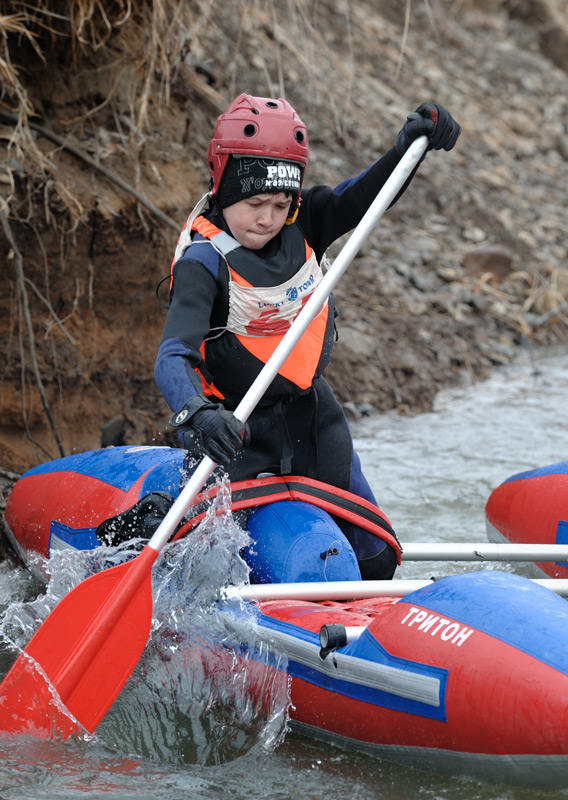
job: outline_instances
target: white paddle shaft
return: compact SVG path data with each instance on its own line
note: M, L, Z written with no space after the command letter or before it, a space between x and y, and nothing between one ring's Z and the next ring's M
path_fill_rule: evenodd
M397 580L346 581L246 585L242 587L229 587L223 591L228 600L237 597L244 600L253 600L258 602L292 600L317 601L337 601L392 597L397 598L405 596L433 584L434 580ZM530 579L531 583L538 584L562 596L568 596L568 579Z
M514 562L518 561L535 562L568 562L568 545L544 544L490 543L407 543L402 545L403 552L401 557L405 561L493 561Z

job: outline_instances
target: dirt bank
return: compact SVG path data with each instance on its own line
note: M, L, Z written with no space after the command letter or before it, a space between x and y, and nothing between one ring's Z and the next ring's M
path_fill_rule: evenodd
M515 358L518 346L566 341L568 282L566 205L568 180L566 37L559 2L415 2L406 21L402 4L361 2L287 3L276 20L273 3L248 5L227 0L220 20L209 2L186 3L187 21L162 20L173 41L155 42L156 4L170 13L176 4L132 3L137 13L127 20L110 17L104 41L97 18L76 38L7 36L9 54L33 109L31 136L35 152L14 142L17 95L6 93L0 106L0 138L5 146L0 155L1 256L0 341L5 357L0 378L0 466L14 474L57 455L113 443L165 442L168 410L153 382L153 364L165 315L155 296L155 286L168 272L178 227L208 184L204 156L217 114L238 92L288 97L308 125L312 148L307 183L335 183L363 169L392 142L407 113L425 99L436 99L449 108L464 126L459 145L451 154L431 153L402 201L381 222L337 290L339 339L327 377L352 414L396 408L412 413L430 408L438 389L460 380L481 380L496 366ZM3 14L22 10L20 2L2 2Z

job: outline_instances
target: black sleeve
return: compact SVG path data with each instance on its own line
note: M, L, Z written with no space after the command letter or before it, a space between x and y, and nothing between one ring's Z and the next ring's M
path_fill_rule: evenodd
M164 327L163 338L178 338L189 347L199 350L200 345L210 329L210 320L213 307L217 296L218 286L216 279L203 265L197 262L181 259L174 267L173 276L173 289L170 300L170 306Z
M331 243L347 232L355 228L399 162L401 158L392 147L387 153L358 176L344 181L334 188L327 186L316 186L303 192L298 218L298 222L319 260ZM398 200L408 186L416 171L415 169L391 205Z
M182 259L174 266L173 277L173 291L154 371L156 382L173 411L178 410L195 394L201 394L201 384L199 376L194 371L201 363L200 347L211 326L211 318L218 294L218 284L211 272L200 263Z

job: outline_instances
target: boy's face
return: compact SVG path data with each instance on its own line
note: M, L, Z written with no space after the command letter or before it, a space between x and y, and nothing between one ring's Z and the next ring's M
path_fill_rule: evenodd
M240 201L223 209L224 218L234 237L243 246L253 250L260 249L279 233L284 225L289 214L292 201L291 195L283 192L260 194Z

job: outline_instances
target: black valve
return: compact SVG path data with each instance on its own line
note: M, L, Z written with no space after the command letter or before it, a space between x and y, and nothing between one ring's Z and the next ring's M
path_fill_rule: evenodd
M320 656L323 660L333 651L347 644L347 632L345 626L341 624L330 624L321 626L320 633L320 641L321 647L320 652Z

